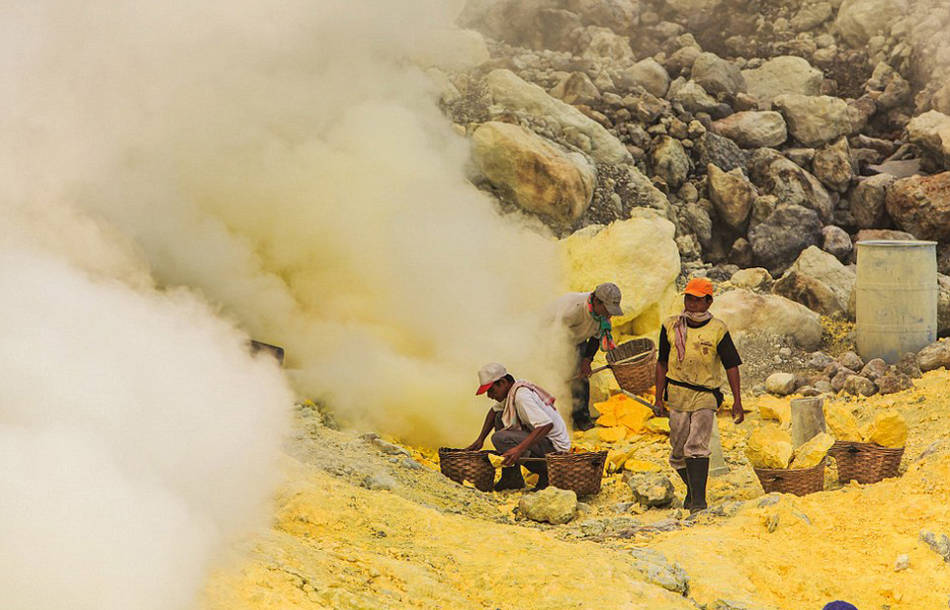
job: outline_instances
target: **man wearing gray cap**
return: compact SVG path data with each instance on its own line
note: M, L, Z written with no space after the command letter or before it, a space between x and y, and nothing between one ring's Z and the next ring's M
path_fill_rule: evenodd
M575 429L588 430L594 426L589 412L591 363L599 348L608 351L615 347L612 336L611 316L624 315L620 306L621 292L618 286L612 283L602 283L591 292L569 293L559 298L555 304L555 318L566 330L577 351L577 374L571 385L573 401L572 417Z

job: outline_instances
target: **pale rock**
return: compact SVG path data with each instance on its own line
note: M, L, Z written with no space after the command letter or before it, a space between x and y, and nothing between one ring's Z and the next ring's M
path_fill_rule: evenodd
M842 262L848 260L853 250L853 245L847 232L838 226L829 225L822 228L822 249L835 257Z
M721 5L721 0L666 0L666 4L675 11L681 15L686 17L693 16L698 13L708 13L713 11Z
M827 187L840 193L845 193L850 185L854 170L851 161L851 154L847 139L842 137L837 142L825 146L816 151L812 164L812 170L815 176Z
M600 100L600 93L587 74L582 72L574 72L564 78L551 90L550 94L566 103L573 105L580 104L591 105Z
M917 360L919 367L922 372L944 368L950 370L950 340L943 339L920 350L917 355Z
M903 416L893 409L889 409L877 414L874 419L868 434L868 440L881 446L891 448L900 448L906 445L908 430L906 422Z
M632 476L626 481L633 493L635 501L646 507L668 507L674 498L674 486L668 477L660 473L646 473Z
M783 396L793 393L796 388L796 378L794 374L781 372L777 372L770 375L766 378L765 383L766 390L771 393L776 395Z
M613 63L624 64L633 64L635 57L629 42L629 37L618 35L609 28L596 26L586 26L576 38L575 47L575 54L585 58L603 61L608 60Z
M734 229L739 230L743 228L751 210L752 203L756 195L755 189L739 168L724 172L713 164L708 164L707 169L707 185L709 197L714 205L721 220Z
M752 432L747 440L745 453L751 464L756 468L777 469L783 469L788 468L793 452L790 434L776 426L767 425L758 428Z
M689 158L679 141L669 136L661 136L656 140L651 154L651 158L654 174L658 176L669 186L675 189L682 185L688 175L690 167Z
M814 350L820 346L822 335L822 328L818 314L797 303L776 295L761 295L742 289L736 289L716 297L710 309L714 315L724 321L734 336L740 336L746 333L763 334L790 339L805 350Z
M855 351L846 351L839 356L837 362L842 366L854 372L860 371L864 367L865 363L861 357Z
M519 511L526 517L534 521L556 524L565 524L573 519L577 508L577 496L573 490L563 490L550 486L540 491L524 494L519 503Z
M724 95L733 95L746 91L746 84L742 74L735 64L712 53L704 52L699 55L693 63L691 76L704 90L714 96Z
M671 75L675 77L686 71L690 70L697 57L703 52L699 46L687 45L674 52L663 62L664 66Z
M668 98L670 102L680 103L687 111L694 113L703 112L710 113L715 112L719 105L716 99L709 95L703 87L692 80L690 80L677 86L671 85L668 94Z
M607 226L588 226L559 242L567 274L569 290L589 291L607 278L617 284L622 291L624 316L613 318L614 329L636 335L635 330L652 333L661 324L661 318L677 295L675 281L680 272L680 257L674 238L675 226L651 210L635 209L630 219L614 222Z
M756 151L750 159L750 177L753 183L763 191L776 196L781 204L799 206L815 210L821 219L827 223L832 219L834 206L833 201L824 187L816 177L775 150L763 148Z
M591 202L596 178L594 170L580 154L563 152L551 143L520 126L497 122L488 122L477 128L472 136L472 156L480 172L492 185L506 193L522 208L550 219L562 225L570 225L586 211Z
M778 96L786 94L795 94L813 96L819 95L824 76L820 70L811 66L806 59L795 56L779 56L766 61L758 68L741 71L746 83L748 93L762 102L768 103Z
M868 361L860 371L860 375L875 382L880 378L886 375L889 371L889 367L883 359L875 358Z
M850 198L850 209L857 226L862 229L870 229L881 225L885 219L885 200L887 189L897 180L894 176L887 174L878 174L878 175L862 178L852 192Z
M818 466L825 457L836 440L832 435L825 433L820 433L796 449L794 452L790 468L795 469L806 469Z
M824 406L824 415L827 428L836 440L843 441L862 442L862 436L856 419L846 405L839 403L826 403Z
M670 78L665 68L652 58L646 58L634 64L620 73L619 84L628 89L634 86L641 86L653 95L659 98L666 96L670 83Z
M846 380L843 389L846 393L853 395L870 396L878 392L877 386L871 380L859 375L853 375Z
M689 594L689 576L678 563L670 563L662 553L653 549L638 547L630 551L633 567L641 573L646 581L678 594L685 596Z
M894 571L899 572L908 569L910 565L909 554L899 554L895 561Z
M835 27L843 38L854 47L860 47L867 43L872 37L886 33L892 24L906 14L908 7L906 0L844 0L839 8L835 23Z
M950 169L950 116L937 111L932 110L913 118L908 124L906 128L909 140L928 153L934 167L940 169Z
M821 241L822 223L815 211L794 205L780 205L763 221L753 226L749 231L748 238L756 258L756 262L770 271L774 276L784 271L806 247L818 245Z
M773 292L799 303L822 315L831 316L841 311L834 294L827 285L814 278L789 268L773 285Z
M784 115L790 135L806 146L817 147L833 141L854 131L852 113L844 100L828 96L808 96L796 94L785 94L775 98L773 104Z
M919 536L921 541L925 542L929 547L943 559L945 563L950 563L950 538L945 533L939 536L932 532L921 529Z
M788 136L785 121L780 113L773 111L741 111L712 123L711 128L713 132L731 139L744 148L775 147L784 143Z
M501 114L508 112L520 113L534 117L542 117L553 125L566 142L589 153L595 161L609 164L626 163L631 160L631 155L624 145L601 125L572 106L552 97L543 89L522 79L509 70L499 69L489 73L485 80L489 95Z
M811 4L806 4L800 8L796 14L791 18L790 23L791 28L797 32L802 32L814 29L832 17L834 10L831 3L827 2L819 2Z
M754 291L767 291L771 286L773 279L765 268L751 268L741 269L737 272L733 274L729 281L732 285L738 288L743 288Z
M848 304L856 279L856 274L853 269L842 264L835 256L813 245L804 250L781 278L774 283L773 292L789 298L825 315L844 314L848 311Z
M887 191L885 202L887 211L900 228L913 234L919 239L928 240L945 240L950 233L950 171L930 176L913 176L895 181Z
M634 0L567 0L564 5L567 10L578 15L588 24L610 28L618 34L629 35L631 28L638 24L640 13L640 5Z

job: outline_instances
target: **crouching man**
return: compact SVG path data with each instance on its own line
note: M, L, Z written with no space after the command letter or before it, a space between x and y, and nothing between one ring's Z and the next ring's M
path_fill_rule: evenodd
M495 402L488 411L479 438L466 449L480 451L489 433L494 430L491 439L494 446L504 457L502 475L495 487L495 491L524 488L525 484L517 460L523 457L542 458L550 452L569 452L571 444L566 424L554 406L554 397L541 388L524 380L516 381L500 363L490 363L478 370L479 386L476 395L485 394ZM525 467L539 476L535 491L548 487L547 466L542 462L527 462Z

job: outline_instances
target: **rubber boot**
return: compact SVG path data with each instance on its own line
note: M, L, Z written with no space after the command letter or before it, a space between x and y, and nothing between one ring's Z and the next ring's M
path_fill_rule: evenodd
M691 504L689 508L691 514L703 510L707 509L706 496L706 486L708 477L709 463L709 457L702 458L686 458L686 467L691 500Z
M525 486L525 482L521 472L521 466L513 466L511 467L503 467L501 476L499 480L494 486L494 491L499 491L511 489L523 489Z
M688 470L684 467L676 470L678 474L686 486L687 491L683 501L683 508L689 509L691 506L691 499L688 475Z
M572 415L573 422L575 430L586 431L594 428L594 423L591 418L588 410L584 409L583 411L575 411Z

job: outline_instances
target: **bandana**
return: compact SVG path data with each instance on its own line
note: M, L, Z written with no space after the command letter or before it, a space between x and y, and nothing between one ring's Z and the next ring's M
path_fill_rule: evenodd
M701 323L709 320L714 316L708 311L697 313L689 312L684 310L678 317L673 327L675 336L675 344L678 361L682 362L685 356L686 339L687 331L687 321L695 323Z
M615 349L616 345L612 338L612 326L609 317L601 316L596 313L593 308L593 292L587 301L587 309L592 318L598 323L599 328L595 336L600 342L600 348L606 352Z

